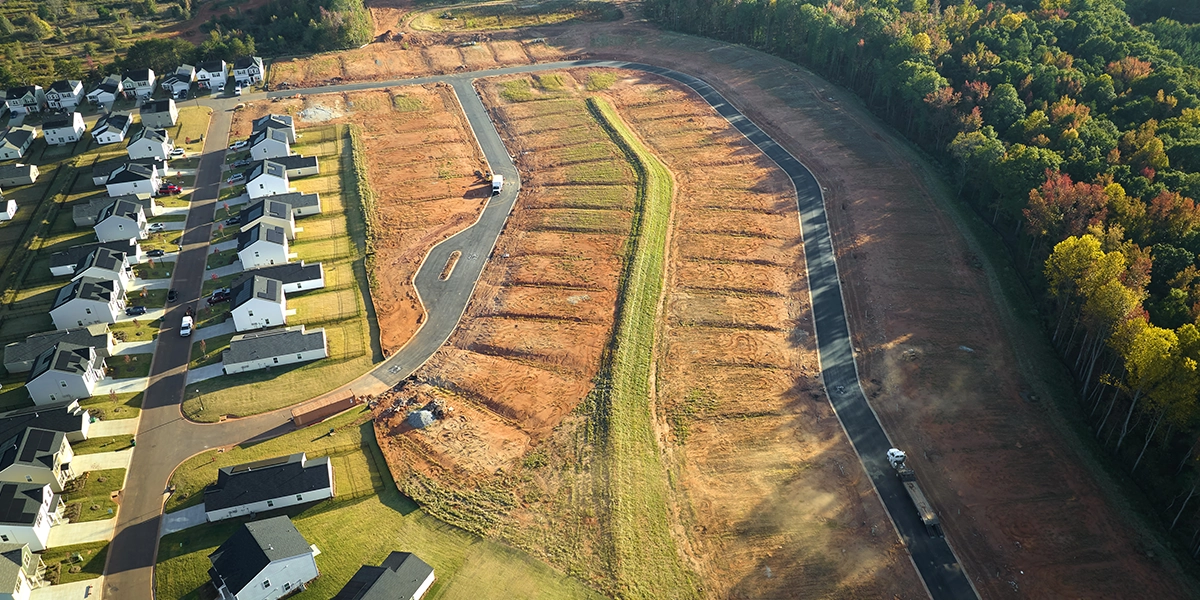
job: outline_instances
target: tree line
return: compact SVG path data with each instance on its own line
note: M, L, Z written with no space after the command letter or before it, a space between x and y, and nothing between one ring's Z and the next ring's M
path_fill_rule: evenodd
M857 93L875 113L940 160L955 177L960 197L992 224L1042 305L1048 333L1076 377L1082 409L1100 443L1118 458L1156 503L1165 524L1200 557L1200 500L1195 499L1200 473L1200 259L1200 147L1200 33L1192 26L1166 17L1171 4L1145 0L1137 5L1149 22L1134 26L1119 0L1031 0L1007 4L980 1L946 5L925 0L647 0L649 16L669 28L751 46L804 65Z

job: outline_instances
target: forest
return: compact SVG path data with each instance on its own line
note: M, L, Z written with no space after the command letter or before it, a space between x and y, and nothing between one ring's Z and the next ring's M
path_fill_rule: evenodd
M1044 327L1076 380L1078 418L1086 421L1098 443L1146 494L1161 523L1193 558L1200 557L1200 367L1200 206L1200 103L1200 28L1188 21L1200 18L1195 3L1105 0L1039 0L946 4L923 0L647 0L647 12L664 27L754 47L806 66L856 93L870 109L941 163L964 201L1004 240L1010 259L1041 306Z
M260 52L267 56L290 55L353 48L371 41L373 24L362 0L272 0L262 7L246 11L248 15L225 13L207 24L201 29L242 32L255 39Z

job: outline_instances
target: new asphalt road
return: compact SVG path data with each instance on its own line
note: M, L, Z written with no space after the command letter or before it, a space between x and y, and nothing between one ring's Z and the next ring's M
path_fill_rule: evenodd
M702 80L673 70L648 65L610 61L569 61L413 79L362 83L268 93L268 97L351 91L439 82L452 85L492 170L506 178L505 190L492 198L475 224L433 248L415 277L415 285L429 317L407 345L358 380L372 387L395 385L416 370L448 339L459 322L517 197L519 175L473 86L474 79L499 75L586 66L635 69L667 77L690 87L790 175L797 191L823 379L835 410L933 598L940 600L978 597L945 539L928 536L909 498L884 457L891 444L859 387L837 268L820 187L811 172ZM167 311L153 363L124 503L118 517L117 532L110 548L105 588L108 598L140 597L151 588L165 485L172 470L185 459L205 449L278 434L289 430L286 410L207 426L185 421L178 410L184 395L191 338L179 338L176 331L184 304ZM228 134L230 99L207 100L215 110L204 153L173 284L186 304L198 301ZM449 279L438 279L452 252L462 252Z

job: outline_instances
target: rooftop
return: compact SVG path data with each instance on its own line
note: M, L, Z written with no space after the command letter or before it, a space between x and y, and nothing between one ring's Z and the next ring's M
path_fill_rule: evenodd
M306 331L304 325L238 335L231 339L229 349L223 352L222 358L223 364L235 364L312 350L326 348L326 340L324 330L320 328Z
M131 254L137 252L137 243L131 240L118 240L109 242L96 242L74 246L62 251L54 253L51 257L50 267L59 267L69 265L77 265L80 261L97 248L103 247L124 252Z
M242 250L254 243L261 241L279 245L286 245L285 232L282 227L259 224L254 226L250 229L239 234L238 239L238 251Z
M330 488L333 484L330 476L329 459L324 457L308 461L302 452L287 456L277 457L220 469L216 482L204 491L205 511L213 511Z
M174 105L174 99L163 99L144 103L139 109L139 113L143 115L148 114L169 112L170 108Z
M0 523L28 525L34 524L40 512L46 494L52 494L48 486L30 483L2 483L0 487Z
M62 448L65 437L65 432L44 429L33 427L29 427L17 435L4 442L4 446L0 450L0 471L14 464L53 468L57 452Z
M271 195L272 201L288 203L294 209L309 207L320 207L319 195L315 193L310 194L294 192L290 192L285 194Z
M59 80L50 84L48 89L54 91L62 93L69 93L81 88L82 82L78 80Z
M61 306L74 299L80 299L107 303L111 301L116 290L116 281L86 277L82 277L71 282L59 289L52 310Z
M256 201L240 213L241 223L244 225L252 223L264 216L285 220L293 220L292 207L286 203L273 200L273 197L268 197Z
M235 286L255 276L260 276L278 280L285 285L301 282L320 280L323 275L323 269L321 263L306 264L302 261L267 266L245 271L235 279L233 285Z
M371 566L362 566L350 580L332 600L388 600L413 598L423 584L433 572L433 568L414 554L407 552L392 552L379 567Z
M286 515L267 519L246 523L208 557L213 565L209 572L215 581L223 581L230 591L236 594L243 590L272 561L313 553L311 547Z
M120 271L124 269L127 263L127 255L123 252L104 247L99 247L93 251L76 265L76 275L90 268L94 267L109 271Z
M141 203L134 201L122 199L118 199L101 211L96 219L98 223L115 216L124 217L135 221L139 220L139 216L144 215L144 209ZM116 173L108 179L110 183L143 179L147 179L151 176L149 169L143 165L130 164L120 173ZM123 176L124 173L131 173L130 177Z
M98 359L94 348L65 342L60 342L53 347L43 352L36 360L27 380L31 381L46 372L51 370L64 373L81 374L92 368Z
M282 302L284 298L281 281L259 276L254 276L243 281L231 289L231 309L239 307L254 298L261 299L276 303Z

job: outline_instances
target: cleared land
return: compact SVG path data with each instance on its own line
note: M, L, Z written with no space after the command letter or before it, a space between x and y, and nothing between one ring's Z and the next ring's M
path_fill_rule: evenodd
M570 0L550 0L544 2L529 4L521 4L514 2L492 2L473 5L436 8L416 13L408 21L409 27L416 30L457 32L525 28L579 22L595 22L614 21L622 18L622 11L614 4L605 2Z

